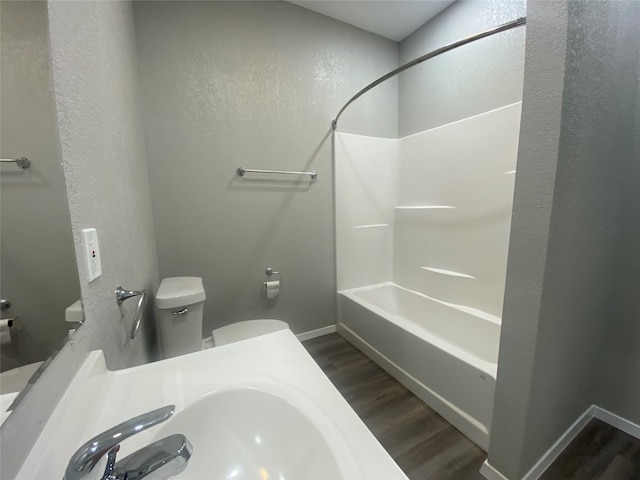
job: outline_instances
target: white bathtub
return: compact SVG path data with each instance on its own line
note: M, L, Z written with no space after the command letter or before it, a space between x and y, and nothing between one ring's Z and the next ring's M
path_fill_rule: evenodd
M500 319L484 312L439 301L392 283L384 283L370 286L340 291L338 297L339 316L338 331L366 353L381 366L483 449L487 450L493 405L500 330Z

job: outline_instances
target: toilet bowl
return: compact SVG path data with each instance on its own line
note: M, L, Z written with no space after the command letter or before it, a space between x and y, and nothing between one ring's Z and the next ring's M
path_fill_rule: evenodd
M202 328L204 303L206 296L200 277L170 277L162 280L156 295L156 303L158 310L158 327L161 345L165 358L169 358L203 349ZM213 346L223 345L289 328L288 323L279 320L269 319L257 319L238 322L213 330L212 335Z
M241 321L212 330L213 347L215 347L228 344L290 328L287 322L271 319L255 319L253 320Z

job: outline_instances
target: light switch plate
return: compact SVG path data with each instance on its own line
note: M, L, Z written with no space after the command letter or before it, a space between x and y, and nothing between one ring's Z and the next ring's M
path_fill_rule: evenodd
M97 278L102 274L101 260L98 239L96 228L88 228L81 231L85 255L85 262L87 270L88 282L91 282Z

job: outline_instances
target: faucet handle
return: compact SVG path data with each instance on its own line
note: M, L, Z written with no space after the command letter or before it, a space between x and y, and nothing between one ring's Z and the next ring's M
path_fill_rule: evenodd
M167 478L179 474L185 469L193 451L191 444L183 434L174 434L157 441L135 452L116 463L113 473L115 479L140 480L153 474L153 478Z
M169 405L164 407L148 412L130 419L105 431L89 440L78 449L71 458L65 471L64 480L80 480L86 478L101 459L107 455L107 465L102 479L109 478L114 469L115 457L120 443L133 435L165 421L172 416L175 411L175 405Z

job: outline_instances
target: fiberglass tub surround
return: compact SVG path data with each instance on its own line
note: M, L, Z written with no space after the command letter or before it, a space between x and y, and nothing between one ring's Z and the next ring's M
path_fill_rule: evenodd
M396 140L337 133L335 138L337 259L340 331L366 351L480 446L487 447L492 412L516 164L521 103L516 103L492 111Z

